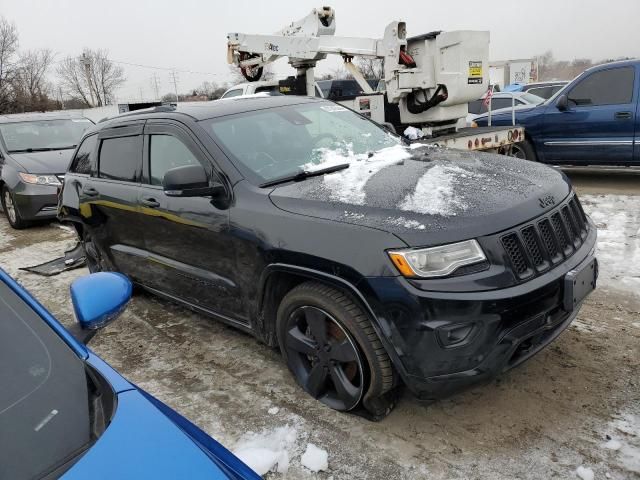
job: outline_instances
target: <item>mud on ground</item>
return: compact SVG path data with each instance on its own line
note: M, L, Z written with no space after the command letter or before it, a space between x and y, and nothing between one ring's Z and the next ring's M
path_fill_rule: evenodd
M407 394L388 418L375 424L358 417L334 412L308 397L294 383L278 353L247 335L145 293L136 295L123 317L96 336L91 347L124 375L192 420L231 449L245 433L269 431L288 425L296 430L296 441L288 447L292 462L287 475L272 474L272 478L397 479L427 478L432 479L505 479L574 478L577 466L591 467L597 478L640 479L640 292L633 286L634 266L612 261L603 266L600 288L587 300L575 322L553 344L525 364L489 384L426 407ZM87 272L80 268L48 279L17 270L21 267L54 258L74 241L72 233L55 223L22 231L11 230L5 218L0 216L0 266L14 276L66 325L74 321L68 291L71 281ZM625 208L640 208L640 177L611 184L611 177L598 184L598 173L570 172L580 194L586 194L585 209L596 211L603 205L624 197ZM637 215L626 215L622 245L606 246L612 259L618 251L632 262L640 251ZM309 441L329 451L329 471L313 474L301 467L299 458ZM267 413L271 407L279 407L276 414Z

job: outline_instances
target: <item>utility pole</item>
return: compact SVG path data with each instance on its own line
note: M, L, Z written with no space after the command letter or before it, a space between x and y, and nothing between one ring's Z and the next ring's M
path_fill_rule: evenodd
M171 73L172 81L174 85L174 89L176 97L176 105L178 102L178 89L177 85L179 78L178 80L178 75L176 71L174 69Z
M160 100L159 87L159 79L157 74L155 73L154 73L151 80L152 80L152 85L154 88L156 100Z
M140 101L142 102L144 101L143 94L143 87L141 86L139 87L140 97Z
M83 53L80 58L80 62L84 65L85 69L86 77L92 104L92 106L96 106L91 76L91 60L87 57L85 53Z

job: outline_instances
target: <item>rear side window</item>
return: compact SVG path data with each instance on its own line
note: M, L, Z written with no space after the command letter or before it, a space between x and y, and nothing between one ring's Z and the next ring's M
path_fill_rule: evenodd
M200 164L196 158L184 143L174 136L166 135L151 135L150 138L150 183L153 185L162 185L163 178L166 172L171 169L182 166Z
M229 98L242 95L243 90L241 89L233 89L235 90L231 90L224 94L221 98Z
M279 86L275 85L277 86L266 86L258 87L255 89L255 93L267 92L268 93L279 93Z
M583 105L590 106L605 105L626 104L631 103L633 93L634 75L634 67L623 67L621 68L611 69L593 73L582 80L572 89L568 95L568 100L576 105Z
M483 112L483 100L476 100L468 103L468 112L471 114L480 114ZM486 111L485 107L484 111Z
M560 87L547 86L545 87L540 87L528 89L527 92L538 96L542 98L547 99L551 97L555 91L559 90Z
M107 138L102 140L99 157L99 177L107 179L127 181L136 181L141 171L142 157L142 136L127 136L125 137Z
M86 174L88 175L97 170L97 166L95 154L98 135L91 135L83 140L70 167L70 172L81 174Z

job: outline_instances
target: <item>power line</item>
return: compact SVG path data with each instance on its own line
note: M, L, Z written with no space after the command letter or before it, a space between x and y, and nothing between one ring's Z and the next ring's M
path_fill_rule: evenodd
M156 66L123 61L110 59L111 62L124 65L137 67L158 70L191 74L204 75L220 76L221 75L225 76L228 74L222 73L206 72L196 71L184 69L178 69L170 67ZM51 62L51 64L56 64L64 62L68 57L63 58L63 59Z
M168 67L154 66L116 60L111 60L112 62L125 65L158 70L162 70L172 72L187 73L191 74L206 75L212 75L216 76L221 75L225 75L227 74L208 72L193 71L191 70L179 69Z
M171 75L174 86L176 98L176 105L178 102L178 86L177 88L178 80L179 80L178 77L177 73L175 70L171 72Z
M155 72L151 78L152 82L152 86L154 87L155 95L156 95L156 99L160 99L159 88L159 83L160 81L158 76Z

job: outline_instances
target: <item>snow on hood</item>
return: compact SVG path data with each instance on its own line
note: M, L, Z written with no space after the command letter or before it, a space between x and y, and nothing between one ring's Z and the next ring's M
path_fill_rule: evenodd
M406 196L399 208L403 210L426 214L447 216L456 214L454 210L465 210L466 206L463 202L462 198L458 198L454 193L453 185L457 175L464 179L467 175L474 176L470 172L456 165L437 165L429 169L418 181L414 191Z
M382 150L371 157L335 158L335 163L350 163L350 168L277 187L269 195L277 207L290 212L384 230L395 234L409 244L425 245L425 233L431 234L427 243L450 240L456 229L460 239L495 233L543 214L545 209L539 205L541 196L552 195L558 203L568 195L571 187L563 173L541 164L500 155L452 150L418 144L407 147L399 145Z
M354 154L351 146L347 145L345 153L341 150L324 148L318 150L322 157L320 163L303 167L306 171L347 163L351 164L348 169L325 175L324 181L329 193L330 199L343 203L358 205L364 204L365 198L364 188L370 178L378 172L387 166L401 164L403 160L412 157L407 147L399 145L382 149L376 152L371 157L367 154Z

